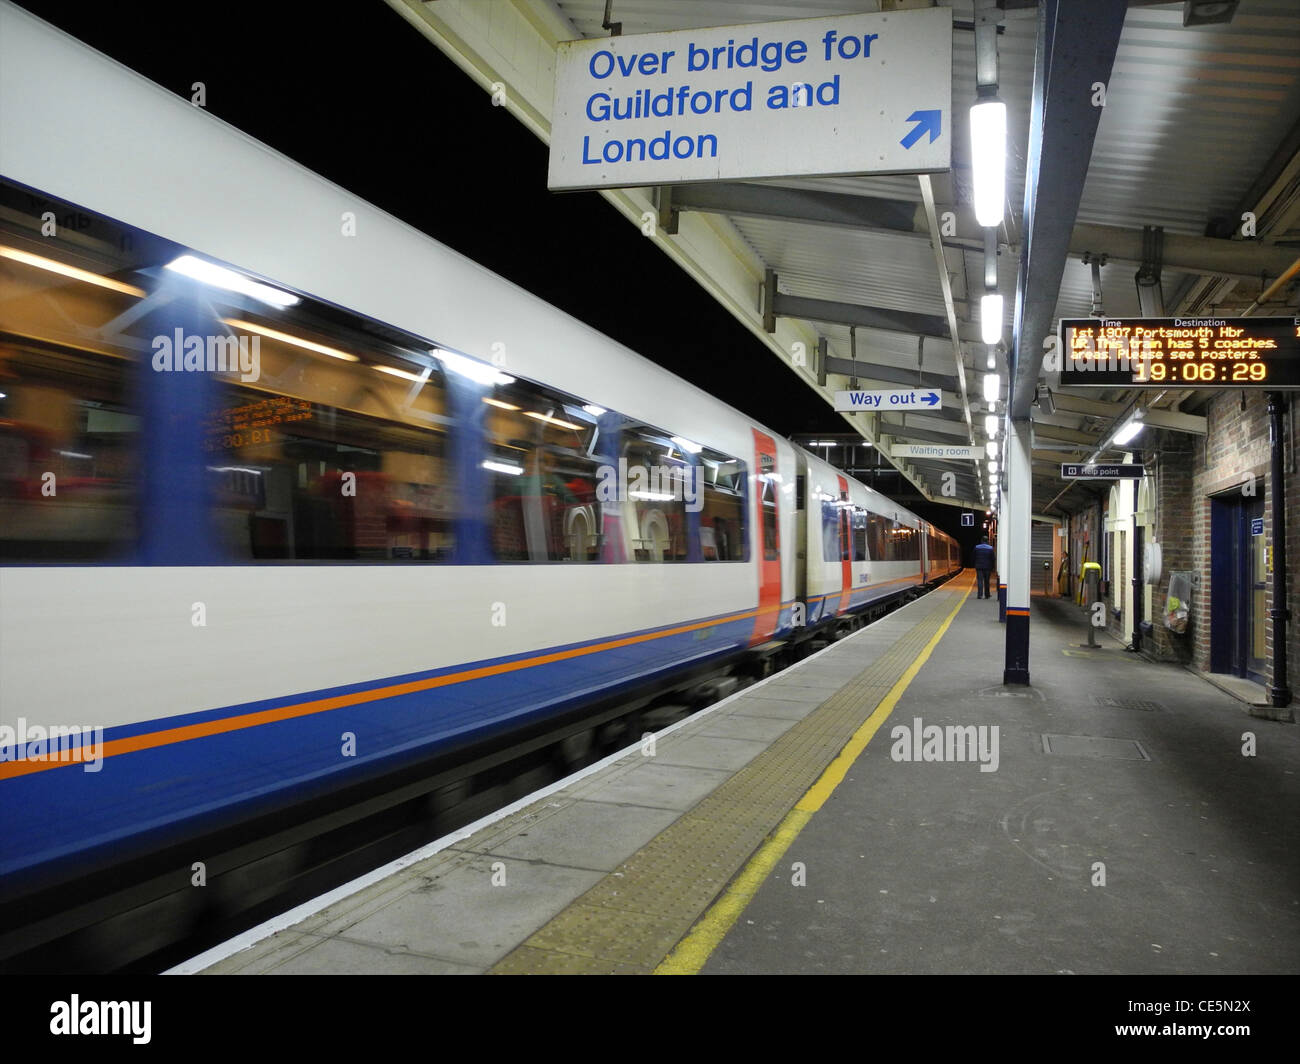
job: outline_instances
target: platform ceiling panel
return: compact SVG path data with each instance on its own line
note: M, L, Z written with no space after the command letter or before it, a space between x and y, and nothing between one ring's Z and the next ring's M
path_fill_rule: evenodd
M1101 118L1079 214L1079 222L1134 227L1159 224L1171 232L1202 236L1210 219L1230 216L1300 115L1300 4L1293 0L1244 0L1228 26L1182 27L1182 5L1131 8L1127 15L1108 92L1109 103Z
M798 296L862 304L868 306L940 315L944 314L944 305L936 274L934 254L927 241L901 238L877 232L797 224L754 218L736 218L735 225L762 259L778 273L782 291Z

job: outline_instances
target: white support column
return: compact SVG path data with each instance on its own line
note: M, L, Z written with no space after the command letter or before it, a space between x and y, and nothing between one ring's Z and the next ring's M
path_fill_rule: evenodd
M1001 531L1007 552L1006 568L1001 579L1006 583L1006 654L1004 670L1004 684L1029 684L1029 614L1031 591L1031 531L1032 515L1031 442L1032 424L1027 418L1005 421L1006 435L1003 451L1007 474L1006 497L1006 523Z

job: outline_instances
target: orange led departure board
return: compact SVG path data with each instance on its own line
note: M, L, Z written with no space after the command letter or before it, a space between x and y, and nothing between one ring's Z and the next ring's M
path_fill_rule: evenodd
M1181 388L1234 388L1300 389L1300 319L1275 317L1271 318L1178 318L1062 319L1060 329L1062 364L1061 385L1066 387Z

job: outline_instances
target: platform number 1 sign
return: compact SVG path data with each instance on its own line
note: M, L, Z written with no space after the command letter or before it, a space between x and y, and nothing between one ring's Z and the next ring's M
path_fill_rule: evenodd
M963 512L961 515L961 527L974 527L974 512Z

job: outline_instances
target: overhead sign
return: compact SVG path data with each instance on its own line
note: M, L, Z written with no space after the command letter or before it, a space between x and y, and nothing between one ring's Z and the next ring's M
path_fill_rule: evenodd
M1261 517L1251 519L1251 536L1259 536L1264 534L1264 519Z
M948 460L979 460L985 456L985 448L961 445L927 444L894 444L890 450L891 457L943 459Z
M1300 389L1300 318L1154 318L1061 320L1060 337L1062 360L1061 385L1066 387L1131 388L1241 388Z
M560 42L557 53L548 181L550 189L639 186L708 180L875 173L913 173L948 170L951 157L952 14L946 7L881 14L859 14Z
M974 527L974 512L963 512L961 515L961 526L966 527Z
M1061 478L1066 479L1138 479L1146 475L1143 464L1123 464L1103 465L1061 464Z
M835 411L893 409L936 409L942 405L942 394L936 389L904 389L900 390L856 390L835 392Z

